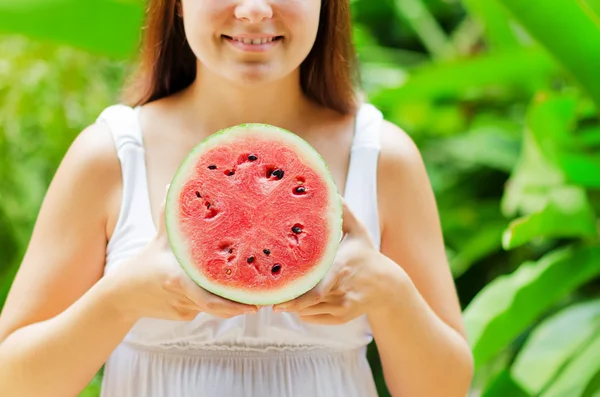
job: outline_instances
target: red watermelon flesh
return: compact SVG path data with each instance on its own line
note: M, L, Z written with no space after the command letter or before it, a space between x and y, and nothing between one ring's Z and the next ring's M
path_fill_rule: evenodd
M175 255L188 274L201 286L217 294L233 300L253 304L274 304L294 298L309 290L322 278L332 262L341 234L341 203L337 190L325 163L310 145L293 133L269 125L245 124L216 133L196 147L184 161L173 180L168 194L166 212L169 237Z

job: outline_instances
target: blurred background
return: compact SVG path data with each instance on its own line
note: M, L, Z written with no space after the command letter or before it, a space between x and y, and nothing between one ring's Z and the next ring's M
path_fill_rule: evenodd
M364 88L370 101L412 136L423 154L438 201L449 258L463 308L476 366L471 395L490 397L587 397L600 396L600 248L598 237L598 214L600 207L600 0L357 0L351 2ZM118 101L121 84L133 66L145 9L143 0L98 0L91 2L72 0L0 0L0 308L23 256L41 201L61 158L76 135L107 106ZM388 396L374 344L368 351L381 396ZM98 396L101 370L81 396Z

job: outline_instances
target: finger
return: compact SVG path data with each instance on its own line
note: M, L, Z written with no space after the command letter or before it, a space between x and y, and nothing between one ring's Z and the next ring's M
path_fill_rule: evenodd
M173 306L174 306L181 309L192 310L200 311L201 309L198 305L183 295L182 297L176 300L173 304Z
M159 211L157 223L157 235L166 239L167 234L166 231L165 213L166 199L167 194L171 184L167 184L165 188L165 195L161 204Z
M360 220L358 219L349 206L348 202L342 197L342 207L343 211L342 224L342 230L344 234L357 235L362 235L366 234L366 228Z
M248 305L232 301L218 296L211 293L207 291L207 294L211 296L205 301L205 306L208 310L212 312L216 312L225 313L231 315L236 315L246 313L256 313L258 310L256 306L252 305Z
M215 310L222 310L231 313L258 312L258 309L256 305L248 305L226 299L216 295L205 289L197 285L190 277L182 277L181 285L183 293L187 298L199 306L212 311Z
M327 276L319 282L316 286L304 294L292 300L279 304L273 306L273 310L276 312L286 311L290 312L294 311L298 311L310 306L317 304L324 301L330 288L330 286L334 284L335 277L332 278ZM333 273L331 270L328 274Z
M322 302L315 305L309 306L302 309L296 313L300 316L311 316L327 314L338 316L345 312L346 308L340 303L344 302L339 298L334 301Z

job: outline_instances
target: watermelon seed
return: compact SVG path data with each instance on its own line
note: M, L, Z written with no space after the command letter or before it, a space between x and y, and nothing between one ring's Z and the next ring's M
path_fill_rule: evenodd
M200 198L202 197L200 193L197 191L195 192L197 197Z
M209 169L213 170L217 168L217 166L215 165L209 165L208 168Z
M306 192L306 190L304 186L299 186L295 188L294 191L297 194L302 194Z
M236 173L232 170L229 170L225 171L225 174L229 176L235 175L233 174Z
M292 227L292 231L297 234L301 233L302 231L302 230L301 226L297 225L295 225Z
M254 161L258 159L258 157L256 155L252 154L248 156L248 160L250 161Z
M278 274L281 270L281 265L279 264L275 264L272 268L272 270L271 270L273 274Z
M270 255L270 250L268 249L264 249L263 251L266 255Z
M272 174L273 175L278 179L282 179L284 175L284 171L280 169L277 169L273 171Z
M228 253L231 253L229 254L233 253L233 248L230 248L228 251Z
M209 209L210 209L211 205L211 204L207 202L206 204L206 208Z
M247 258L247 261L250 265L250 263L254 262L254 258L255 257L251 256Z
M226 272L227 275L230 275L231 273L231 269L227 269Z

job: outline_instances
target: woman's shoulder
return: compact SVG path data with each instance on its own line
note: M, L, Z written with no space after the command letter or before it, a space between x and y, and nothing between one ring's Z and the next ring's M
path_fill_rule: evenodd
M62 159L53 182L64 187L65 199L72 200L72 205L83 205L98 214L104 219L103 223L111 222L111 213L121 185L121 167L114 141L108 126L103 123L94 121L82 129L74 138Z
M378 165L378 183L383 209L389 215L388 220L395 217L390 212L397 213L399 202L406 198L406 202L412 202L411 196L418 194L430 195L431 186L422 155L416 143L406 131L394 123L384 119L381 125L380 138L381 148Z
M115 144L109 128L106 124L97 121L93 121L82 129L74 138L66 152L63 161L77 166L75 171L82 174L86 174L91 173L104 175L108 172L118 170L119 166L118 161Z
M405 168L418 166L422 161L421 153L415 142L406 131L397 125L386 119L383 118L380 129L381 157L381 165L389 167L393 170L400 171Z

